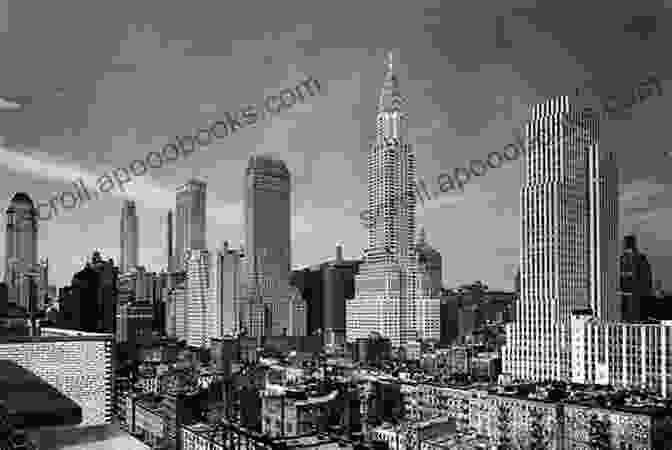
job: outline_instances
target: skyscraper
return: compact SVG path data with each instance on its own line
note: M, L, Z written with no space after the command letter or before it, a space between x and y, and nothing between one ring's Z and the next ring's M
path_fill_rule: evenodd
M167 215L167 233L166 237L167 257L167 265L169 274L175 272L175 266L173 236L173 213L170 209Z
M415 338L439 338L439 313L440 303L438 299L429 299L422 293L418 292L418 275L415 243L416 167L415 154L407 139L407 114L402 111L403 102L397 77L393 70L392 55L388 53L387 68L378 106L375 143L370 148L368 158L368 247L365 251L365 258L355 282L356 296L346 304L346 340L353 343L357 338L366 338L374 331L391 340L393 346L398 347Z
M581 99L562 96L531 107L531 118L526 129L528 146L525 161L525 182L521 190L521 293L516 306L516 321L507 325L507 344L503 350L503 371L518 379L539 380L549 379L569 380L571 372L571 315L574 310L590 310L593 316L607 320L617 320L616 287L617 271L615 245L617 223L616 170L614 154L599 151L599 122L586 107L581 109Z
M8 300L28 310L37 307L38 303L31 305L31 299L37 291L34 284L33 276L40 272L38 265L38 212L29 196L20 192L14 195L6 212L5 243L5 281L8 286Z
M185 259L187 250L201 250L206 249L206 183L196 180L190 180L184 185L176 189L176 202L175 249L174 253L176 270L185 270Z
M12 272L11 267L16 266L17 270L22 270L29 267L32 268L38 263L38 211L34 208L34 204L27 194L19 192L14 195L6 211L5 246L6 259L5 268L5 280L7 281Z
M187 288L186 311L187 319L186 323L187 345L195 347L208 347L210 342L209 337L210 330L208 324L208 302L210 298L210 283L209 276L210 256L208 250L191 250L187 252L186 266L187 264L187 280L186 284Z
M239 305L243 294L242 283L242 268L243 260L241 250L229 249L228 242L224 242L223 246L214 253L210 268L210 278L211 290L208 305L208 317L210 329L209 338L221 338L230 333L238 330L239 316Z
M249 280L248 293L248 302L267 305L265 318L270 315L271 324L264 324L263 329L270 328L272 335L283 335L289 331L289 291L291 232L291 191L290 174L284 162L265 155L250 156L245 176L245 230L247 270ZM249 310L262 311L258 307ZM258 325L254 329L261 329Z
M652 276L651 266L645 254L641 253L637 247L636 237L632 234L624 237L623 252L620 259L620 285L621 305L624 321L633 322L644 320L648 314L651 307L652 299L648 298L653 295Z
M138 235L138 218L136 214L136 207L134 201L124 200L121 214L120 231L120 273L127 273L138 265L138 248L139 244Z

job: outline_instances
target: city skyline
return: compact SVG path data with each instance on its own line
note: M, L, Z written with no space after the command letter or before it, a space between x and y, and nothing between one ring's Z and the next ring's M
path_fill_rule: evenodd
M422 2L242 2L233 9L221 2L44 2L0 0L0 194L5 236L0 241L0 447L18 449L294 450L607 449L664 449L672 431L672 153L664 133L671 104L672 63L663 58L672 39L672 2L608 4L563 2L544 4Z
M0 161L4 175L2 189L7 203L15 192L27 192L34 202L69 187L79 172L97 174L161 147L166 139L216 119L239 104L274 93L309 74L320 80L327 90L321 97L233 136L181 164L127 184L128 195L115 194L58 217L39 227L40 257L50 257L52 283L65 286L95 247L118 263L118 213L123 199L136 199L142 239L138 262L155 272L166 266L165 232L162 217L175 206L174 189L194 176L209 182L208 249L216 248L218 241L240 242L243 238L242 191L238 178L250 153L275 152L295 175L292 190L292 266L310 265L331 255L334 240L343 241L346 255L357 256L367 243L358 215L366 206L360 196L365 184L366 158L362 150L373 126L372 109L379 83L377 63L388 44L384 39L361 38L361 48L338 52L330 28L300 28L283 36L272 52L260 32L264 50L252 48L254 37L238 44L247 49L230 52L210 49L196 36L193 45L218 58L214 68L227 61L225 83L219 75L192 85L189 99L181 95L176 79L154 72L167 57L176 71L189 70L191 58L212 59L190 55L174 40L154 58L141 58L130 48L156 48L161 15L146 19L157 23L153 29L124 25L123 45L103 52L118 59L121 72L134 64L157 76L141 76L124 90L105 91L123 80L126 74L113 74L96 85L98 96L93 104L89 92L76 86L90 86L97 73L60 68L54 81L25 79L17 68L8 67L2 93L12 97L30 94L33 100L21 111L1 115L0 134L4 136ZM414 119L408 134L418 153L418 175L428 179L510 141L510 130L527 117L527 106L570 91L592 78L594 88L608 94L628 91L648 72L657 72L664 85L669 71L656 50L668 31L663 30L642 42L629 35L608 35L627 56L629 63L584 44L587 37L548 24L549 36L539 37L535 29L515 15L505 21L504 35L514 44L505 50L496 47L494 13L492 23L484 19L482 36L474 38L480 51L478 61L492 61L480 70L466 49L447 47L418 53L414 48L430 47L416 31L403 30L406 42L393 45L403 57L399 68L410 99L409 112ZM523 164L517 162L469 182L460 198L449 195L418 210L418 222L428 230L434 247L444 254L443 280L449 286L480 279L497 288L511 288L519 256L518 197ZM649 254L655 277L671 288L670 274L665 272L672 245L663 224L671 215L666 187L669 160L657 145L647 145L635 156L631 150L644 136L657 143L668 97L653 97L630 112L631 120L612 119L602 127L603 144L618 153L622 173L620 191L623 224L618 234L636 233L642 250ZM29 14L29 5L14 8L17 25L8 31L16 45L23 40L20 22ZM155 104L180 104L154 112L152 101L143 101L141 117L129 110L138 98L160 98ZM312 38L311 47L325 48L323 54L295 51L294 39ZM530 12L539 22L566 12L552 9ZM336 126L341 142L335 146L321 138ZM89 125L81 126L81 110L91 104L93 114ZM407 15L418 30L428 18L418 18L410 9ZM451 262L451 254L468 255L468 261ZM362 9L362 20L373 18L374 10ZM597 11L586 10L583 20L600 16ZM449 33L466 32L458 21ZM106 40L112 31L105 28L98 39ZM37 33L48 32L52 26L45 22ZM243 52L257 63L242 63ZM364 31L363 21L357 23L353 30ZM69 19L54 9L54 18ZM568 57L566 47L582 61ZM451 233L444 233L444 223L450 223ZM64 95L46 95L58 88ZM161 75L162 85L150 86ZM227 164L215 164L226 154ZM110 23L119 23L112 13Z

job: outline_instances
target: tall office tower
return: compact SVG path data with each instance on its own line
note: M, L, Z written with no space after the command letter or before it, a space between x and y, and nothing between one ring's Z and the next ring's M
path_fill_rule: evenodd
M194 347L207 347L209 344L209 332L207 312L208 308L207 306L210 295L209 268L210 262L210 256L208 250L191 250L187 252L186 264L187 268L187 323L186 327L187 341L188 345Z
M210 266L210 276L211 290L208 305L208 318L211 338L221 338L236 330L236 325L239 309L240 300L244 293L242 289L241 270L243 261L240 250L230 249L227 240L222 247L214 253L212 262Z
M175 272L175 263L173 249L174 249L173 238L173 213L171 209L167 215L167 233L166 240L167 254L168 272L171 273Z
M174 254L176 270L185 270L186 250L201 250L206 249L206 183L196 180L190 180L184 185L178 188L176 192L176 214Z
M622 312L624 321L631 322L641 321L647 318L651 305L646 303L653 301L649 297L653 295L652 276L651 267L645 254L641 253L637 247L636 237L632 234L624 237L623 246L623 253L620 259L620 291Z
M250 157L245 176L245 232L249 302L267 305L272 323L263 325L274 335L285 335L289 327L289 289L291 237L290 233L291 219L291 208L290 197L291 193L290 174L284 162L265 155L255 155ZM255 311L259 314L260 308L246 308ZM260 329L256 324L254 329Z
M126 273L138 265L138 248L139 244L138 235L138 218L136 214L136 207L134 201L124 200L121 214L120 229L120 273Z
M415 246L416 168L414 151L407 141L407 115L402 111L403 99L400 92L397 78L393 70L392 57L389 52L387 62L387 70L379 101L376 125L376 138L368 153L368 247L365 251L365 260L356 279L356 295L346 306L346 340L352 342L359 338L367 338L373 330L391 340L393 346L398 347L415 338L439 338L440 299L429 299L418 291L417 259Z
M517 379L538 380L551 379L568 380L571 373L571 315L574 310L590 309L593 315L601 319L613 320L619 318L615 307L615 267L613 263L615 233L617 222L615 163L613 154L598 152L599 122L581 98L562 96L532 107L530 121L527 126L527 144L525 164L525 182L521 190L521 294L516 306L516 321L507 325L507 344L503 349L504 372Z

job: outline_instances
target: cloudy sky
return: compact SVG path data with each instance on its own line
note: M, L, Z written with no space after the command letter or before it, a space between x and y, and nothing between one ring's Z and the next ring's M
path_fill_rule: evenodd
M174 203L174 188L192 176L208 182L208 239L211 249L223 241L243 241L241 206L244 170L250 153L272 153L285 160L293 176L293 265L313 264L333 255L336 242L343 241L346 256L358 256L367 240L358 215L366 205L366 161L368 140L375 132L376 105L385 68L383 62L386 49L393 49L410 120L410 139L417 153L419 173L434 192L438 175L513 142L512 131L527 117L528 105L552 96L568 94L588 83L598 95L625 94L651 71L662 80L664 93L603 124L601 146L617 152L621 167L621 233L635 232L653 264L654 276L672 289L672 160L664 133L672 104L672 67L667 44L672 41L671 2L642 1L630 7L619 2L549 2L421 1L259 2L188 1L16 1L0 0L0 95L6 98L0 113L0 196L7 203L15 191L25 191L36 201L44 201L80 176L89 179L162 147L177 134L184 136L244 104L257 103L311 75L321 82L325 93L275 117L244 129L185 159L129 183L128 195L137 201L140 222L140 262L156 272L166 265L163 216ZM490 287L511 288L519 256L519 192L522 180L520 160L470 182L463 193L427 203L419 216L431 243L443 253L445 283L449 286L482 278ZM51 260L53 283L64 286L95 248L119 261L119 215L124 195L110 194L41 225L38 252ZM11 101L30 96L31 102L19 111Z

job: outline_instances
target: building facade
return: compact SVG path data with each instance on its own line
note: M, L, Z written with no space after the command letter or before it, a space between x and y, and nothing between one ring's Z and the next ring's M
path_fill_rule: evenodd
M186 339L187 335L187 297L186 280L180 284L169 290L167 294L166 305L166 336L173 337L180 339Z
M4 337L0 343L0 359L11 360L34 373L78 404L82 410L82 422L77 426L82 427L111 424L113 409L113 380L112 363L113 335L49 328L42 328L40 337Z
M346 301L354 298L355 290L355 277L363 260L359 259L343 259L343 246L337 244L336 251L336 257L321 263L301 268L293 269L291 277L291 285L298 289L306 303L307 311L307 335L322 333L325 337L334 336L334 341L340 342L345 340L345 320Z
M238 250L229 248L228 242L224 242L223 247L215 252L210 267L211 290L208 305L208 319L210 328L210 338L220 338L239 330L240 320L240 305L244 304L246 280L242 279L244 275L243 268L244 261L242 249Z
M407 115L402 109L403 102L397 77L393 70L392 57L388 53L387 70L378 106L375 143L371 146L368 157L368 247L365 251L365 259L356 280L356 297L346 303L346 338L348 342L367 337L372 330L392 340L393 347L399 347L414 339L439 338L439 307L434 308L429 305L433 302L439 304L440 299L429 299L419 288L415 235L416 179L416 165L415 154L407 139Z
M572 337L573 341L572 356L572 381L578 383L593 383L601 385L610 385L625 388L649 390L667 398L672 397L672 322L629 324L631 323L601 321L587 314L576 314L572 315Z
M288 303L289 289L291 238L291 176L284 162L265 155L253 155L249 159L245 175L244 193L245 231L248 284L248 304L260 304L269 305L271 323L263 329L269 329L272 335L286 335L289 328L289 307Z
M206 249L206 192L207 184L201 181L195 180L189 180L185 185L178 187L176 192L175 243L174 257L175 259L175 270L186 270L186 255L187 250L202 250Z
M210 253L206 250L191 250L187 252L187 272L186 291L187 295L186 306L186 341L189 346L198 347L207 347L210 342L210 338L209 334L211 330L208 318L208 312L211 306L209 306L211 298L211 289L209 276L210 268Z
M152 331L153 309L151 304L139 302L133 302L129 303L123 303L118 306L117 315L116 336L115 341L118 343L126 343L131 345L132 347L149 345L152 341Z
M507 344L503 349L503 370L515 379L538 380L568 380L571 376L571 312L577 309L590 308L595 316L608 320L619 320L620 311L616 304L616 269L614 265L617 223L615 162L613 154L599 151L599 122L586 108L582 109L578 98L562 96L531 107L531 118L526 128L525 182L521 190L521 296L516 305L515 322L506 325ZM585 130L583 134L567 124L567 118Z

